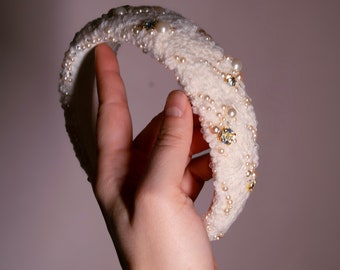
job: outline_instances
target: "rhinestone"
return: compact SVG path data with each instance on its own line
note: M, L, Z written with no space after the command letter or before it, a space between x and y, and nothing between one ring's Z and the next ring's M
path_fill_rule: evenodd
M233 142L235 141L236 134L232 129L228 128L223 128L218 134L218 139L223 143L227 145L229 145Z

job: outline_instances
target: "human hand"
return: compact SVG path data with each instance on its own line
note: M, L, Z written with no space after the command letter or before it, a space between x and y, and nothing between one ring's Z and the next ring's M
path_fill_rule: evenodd
M136 138L132 141L132 125L124 85L120 74L116 56L107 45L99 45L96 49L96 68L99 103L97 124L98 168L97 178L93 183L93 188L118 254L119 258L124 269L160 269L164 270L171 269L215 269L215 263L207 233L200 216L196 212L193 202L198 195L205 181L211 178L211 171L209 167L210 158L207 154L192 160L192 155L209 148L200 133L200 126L197 117L193 117L191 107L185 94L179 91L174 91L169 95L163 112L156 116Z

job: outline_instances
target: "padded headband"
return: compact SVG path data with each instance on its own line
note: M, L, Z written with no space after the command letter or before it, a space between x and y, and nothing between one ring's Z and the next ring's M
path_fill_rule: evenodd
M124 6L111 10L101 17L87 24L82 30L77 33L72 41L63 61L60 77L59 89L62 106L65 112L66 127L81 165L91 179L96 173L96 151L87 150L89 142L95 145L92 134L92 141L86 141L84 133L92 133L91 128L83 129L78 121L83 117L76 114L80 105L75 101L77 97L91 95L85 92L80 92L83 85L79 85L79 77L82 69L90 68L86 58L94 47L101 43L107 43L116 51L121 43L125 42L132 43L174 72L176 77L190 100L194 113L199 115L203 136L210 148L211 164L213 175L214 194L211 206L203 218L210 240L217 240L223 236L242 210L246 201L256 182L256 168L258 166L257 123L251 100L245 91L241 73L242 65L238 59L225 55L223 49L218 46L206 32L194 23L174 12L160 7L143 6L139 7Z

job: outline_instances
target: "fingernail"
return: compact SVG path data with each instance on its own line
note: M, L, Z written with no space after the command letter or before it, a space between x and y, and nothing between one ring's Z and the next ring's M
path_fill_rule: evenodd
M186 105L187 102L186 97L182 92L177 91L170 94L167 100L165 107L165 115L167 116L180 117L183 115Z

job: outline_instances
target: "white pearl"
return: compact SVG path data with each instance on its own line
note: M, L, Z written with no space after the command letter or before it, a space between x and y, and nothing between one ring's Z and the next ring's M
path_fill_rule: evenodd
M169 23L168 23L164 21L159 21L161 22L158 22L155 28L156 29L158 33L163 33L167 32L170 28L170 27Z
M236 116L236 110L234 108L230 108L229 110L228 108L228 115L232 118Z
M117 15L121 15L121 16L127 13L127 10L123 7L119 7L115 9L115 11Z
M242 67L242 64L240 60L236 58L234 59L233 59L231 64L233 69L238 72L241 71Z
M213 133L217 133L216 134L220 132L220 131L219 127L215 126L212 128Z

